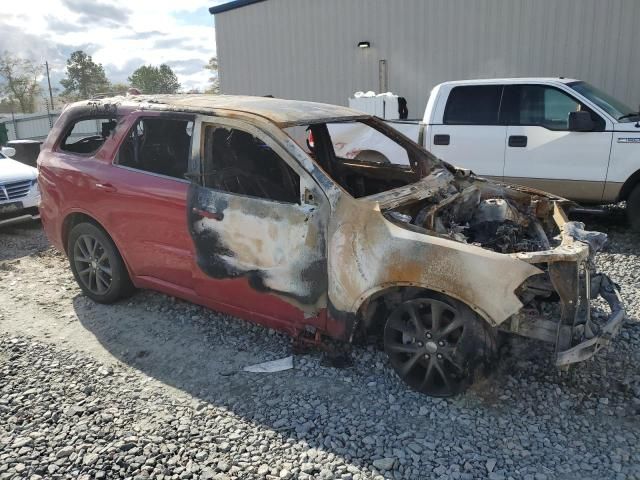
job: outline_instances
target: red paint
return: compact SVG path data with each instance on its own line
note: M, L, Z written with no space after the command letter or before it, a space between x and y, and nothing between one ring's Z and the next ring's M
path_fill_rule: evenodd
M250 286L246 278L216 280L206 276L196 265L193 244L187 229L186 202L188 183L118 166L113 163L121 143L139 116L158 116L160 112L143 112L120 109L117 114L122 117L115 131L94 156L86 156L60 151L58 145L66 127L72 119L73 111L66 110L57 121L42 149L39 158L39 180L42 193L41 217L47 236L56 248L65 251L63 226L66 218L76 212L88 215L100 224L113 239L126 264L133 283L140 288L149 288L296 335L307 325L326 331L326 309L314 318L305 318L302 311L278 296L257 291ZM332 329L335 336L335 324Z

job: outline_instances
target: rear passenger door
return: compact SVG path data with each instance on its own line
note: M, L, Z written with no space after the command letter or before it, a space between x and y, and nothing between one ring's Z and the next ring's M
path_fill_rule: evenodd
M507 125L507 140L504 177L505 181L530 186L578 201L598 203L602 199L607 171L612 138L612 132L607 132L605 120L578 100L556 87L545 85L510 85L505 87L502 104L501 121ZM569 114L576 111L589 111L594 123L594 131L586 132L568 131Z
M191 243L185 221L186 202L189 182L185 176L192 168L191 148L194 122L194 116L148 112L135 115L122 139L112 166L95 185L96 195L105 202L110 233L118 240L126 260L136 276L155 282L159 281L176 286L190 288L192 284L192 271L193 259Z
M450 90L442 116L442 124L431 126L430 150L433 154L456 166L473 170L478 175L501 179L503 174L506 132L506 127L499 124L499 110L503 87L499 85L474 85L472 86L455 86Z
M191 185L188 203L188 223L196 254L198 269L195 276L195 289L200 296L214 302L225 311L241 314L275 327L294 330L303 324L324 327L324 317L320 315L326 307L327 278L326 255L326 228L329 212L329 204L322 190L280 144L255 127L229 119L219 119L214 123L207 124L202 128L201 181Z

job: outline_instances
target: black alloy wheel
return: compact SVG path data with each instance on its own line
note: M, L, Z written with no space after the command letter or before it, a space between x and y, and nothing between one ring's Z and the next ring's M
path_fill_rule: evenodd
M416 298L401 303L392 312L388 318L384 332L384 342L385 350L395 371L413 389L431 396L444 397L451 396L461 392L472 382L476 368L489 362L496 350L495 332L490 331L481 319L465 305L447 298Z

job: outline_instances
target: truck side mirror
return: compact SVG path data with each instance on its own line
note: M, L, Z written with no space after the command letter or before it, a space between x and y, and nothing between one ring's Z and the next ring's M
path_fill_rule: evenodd
M590 113L586 111L575 111L569 113L568 124L568 129L571 131L586 132L593 131L595 125L593 121Z

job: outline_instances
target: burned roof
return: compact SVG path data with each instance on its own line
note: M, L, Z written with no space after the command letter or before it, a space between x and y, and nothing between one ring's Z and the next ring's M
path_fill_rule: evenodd
M281 126L317 123L333 120L345 120L368 117L368 115L346 107L321 103L271 98L267 97L189 94L177 94L173 95L138 95L123 97L113 97L90 101L95 102L134 106L139 105L143 108L172 110L179 111L199 112L213 114L220 110L242 112L259 116L267 119Z

